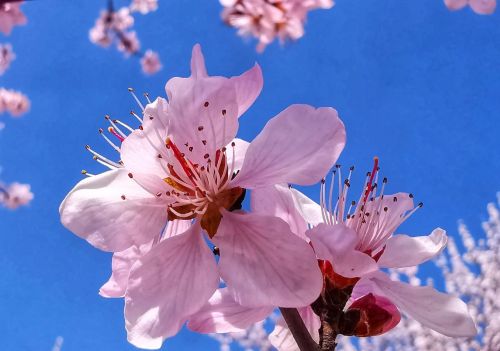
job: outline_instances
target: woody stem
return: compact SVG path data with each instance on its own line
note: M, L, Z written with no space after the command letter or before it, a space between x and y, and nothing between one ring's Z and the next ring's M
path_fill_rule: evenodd
M321 351L318 344L314 341L311 335L307 329L297 309L293 308L286 308L280 307L281 313L288 327L298 346L301 351Z

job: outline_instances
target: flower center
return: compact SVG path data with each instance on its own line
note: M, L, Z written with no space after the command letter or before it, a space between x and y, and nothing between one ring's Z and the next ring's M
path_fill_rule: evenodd
M173 188L168 194L176 200L168 206L168 220L179 219L188 219L201 218L201 225L212 238L215 234L222 218L221 209L232 210L239 206L245 194L244 189L237 187L230 189L229 185L234 169L228 167L226 147L216 151L213 160L208 153L204 155L206 162L204 166L191 162L179 149L171 139L167 138L165 145L170 154L170 161L167 165L169 176L163 180ZM233 158L235 145L233 142Z
M367 173L363 189L357 202L352 200L347 209L347 196L354 167L350 167L348 177L342 182L341 168L338 164L333 171L332 179L328 192L324 179L321 184L320 201L324 223L331 225L342 223L355 231L359 240L357 250L368 254L375 258L379 258L387 240L397 228L401 224L419 208L422 207L422 202L407 212L396 206L398 196L388 197L383 194L388 180L383 178L380 191L378 191L379 159L375 157L372 171ZM333 196L337 176L338 178L338 195L335 203L333 203ZM410 199L414 196L409 193Z

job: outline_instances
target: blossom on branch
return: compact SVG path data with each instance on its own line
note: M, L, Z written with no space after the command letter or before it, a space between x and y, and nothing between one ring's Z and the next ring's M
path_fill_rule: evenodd
M236 137L240 116L249 108L260 93L263 82L260 67L256 65L241 75L229 78L208 75L200 48L197 44L193 49L190 78L171 78L166 85L167 99L159 97L143 109L142 125L137 129L125 126L131 133L126 135L113 119L110 131L121 143L120 147L109 141L120 155L120 162L114 162L87 147L98 162L107 166L111 170L82 180L67 196L60 207L61 221L66 227L99 249L118 253L136 247L121 256L134 264L123 264L126 279L125 302L125 315L129 341L140 348L159 348L165 338L175 335L186 321L198 312L216 292L221 278L226 283L228 296L239 305L267 309L271 306L299 307L312 303L320 293L322 281L314 252L307 242L293 234L288 224L282 219L265 214L241 211L242 203L248 190L256 190L283 183L310 185L320 180L337 159L345 143L345 129L333 108L316 108L306 105L292 105L270 120L260 134L250 144ZM176 221L189 221L188 229L166 238L163 229ZM220 256L218 266L206 241L217 246L216 253ZM125 284L117 283L121 296Z
M398 226L421 206L414 207L411 194L400 193L392 195L384 194L386 179L382 180L381 191L377 192L378 164L376 159L373 171L369 172L358 201L346 202L353 167L346 180L341 181L340 167L335 168L334 173L338 179L338 196L332 192L337 187L335 176L328 191L324 181L321 185L320 206L298 191L281 186L253 190L252 205L255 212L271 214L285 220L296 235L310 242L316 254L324 279L323 290L319 298L312 304L299 309L300 316L313 339L326 349L325 342L335 343L338 335L350 335L362 337L384 334L395 327L401 319L400 310L421 323L443 334L451 336L472 336L476 334L476 329L464 302L455 297L438 292L430 287L419 287L393 280L380 270L387 268L413 267L439 254L447 242L445 232L438 228L430 236L412 237L404 235L393 235ZM238 310L232 301L215 300L210 302L188 324L191 329L201 332L233 332L263 319L263 312L247 310L243 305ZM297 351L297 345L284 320L279 318L274 332L270 336L271 343L281 351ZM246 316L236 321L234 316Z
M312 10L319 9L330 9L333 5L333 1L329 0L219 0L224 7L224 9L221 16L224 22L238 30L238 34L245 37L252 36L258 40L257 51L262 52L267 46L277 38L283 43L288 40L295 40L301 38L304 34L304 27L307 17L307 13Z

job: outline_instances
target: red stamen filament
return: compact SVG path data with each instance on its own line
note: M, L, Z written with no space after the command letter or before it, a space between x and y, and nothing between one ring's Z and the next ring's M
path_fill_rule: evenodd
M116 132L114 128L109 126L108 131L112 134L122 142L124 141L124 138Z
M180 151L174 143L168 138L166 142L167 147L171 149L174 155L174 156L179 162L182 168L189 179L194 186L197 186L194 175L189 166L187 162L188 162Z
M367 183L365 192L363 200L363 203L366 203L366 201L369 195L373 189L373 181L375 177L375 175L378 170L378 164L379 160L378 157L374 157L374 165L372 171L370 175L369 181Z

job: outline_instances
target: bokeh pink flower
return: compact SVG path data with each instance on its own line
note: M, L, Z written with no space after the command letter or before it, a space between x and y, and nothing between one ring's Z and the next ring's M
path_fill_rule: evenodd
M20 8L23 2L21 0L16 2L4 2L0 4L0 31L6 35L10 35L11 32L14 26L27 24L27 20L25 16L22 12Z
M158 0L132 0L132 2L130 6L131 11L135 12L139 12L144 15L150 12L156 11L158 7Z
M9 113L12 117L18 117L25 113L29 110L30 106L30 101L27 96L19 92L12 90L0 88L0 114L5 112Z
M16 209L22 206L28 205L33 199L35 195L31 192L31 188L29 184L23 184L16 182L6 185L0 183L0 205L12 210Z
M448 9L454 11L462 9L468 5L475 13L483 15L488 15L494 13L496 6L496 0L443 0Z
M333 5L333 1L329 0L219 0L224 7L221 15L224 22L238 30L238 34L244 37L253 37L258 40L257 51L261 52L272 42L277 38L283 43L288 40L295 40L301 38L304 34L304 27L307 17L307 13L312 10L319 9L330 9Z
M143 72L149 75L157 73L162 67L162 66L158 53L155 52L151 50L147 50L141 59L141 64Z

